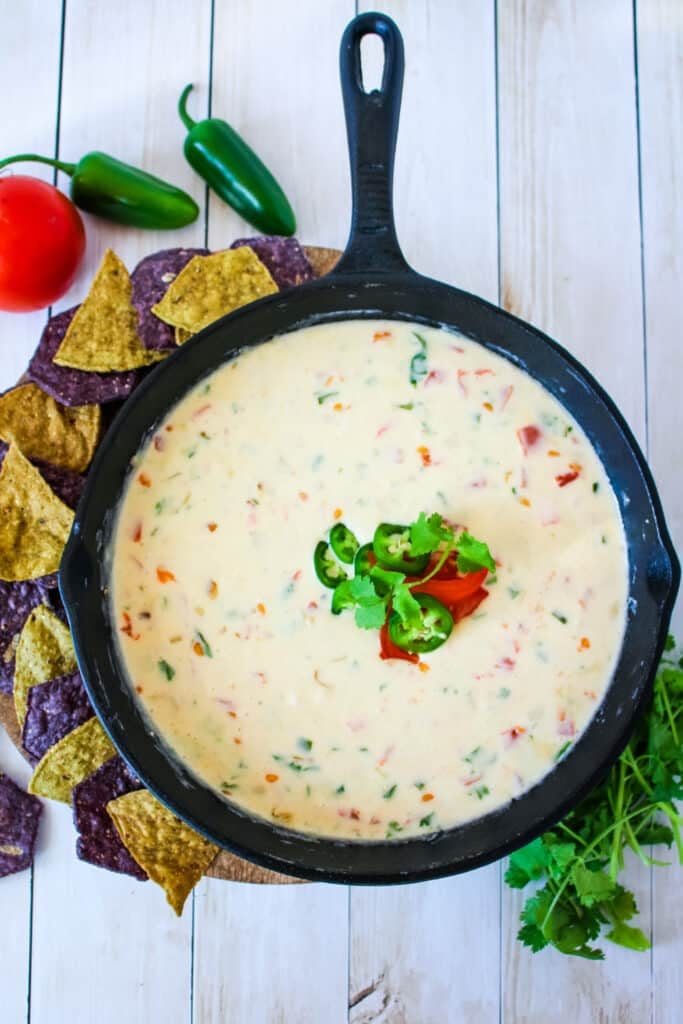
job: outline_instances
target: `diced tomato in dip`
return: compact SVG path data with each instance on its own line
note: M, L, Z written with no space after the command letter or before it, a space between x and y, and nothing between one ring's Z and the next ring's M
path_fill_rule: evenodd
M141 704L156 728L194 772L246 811L302 833L367 840L423 835L475 818L510 801L546 774L575 741L597 709L613 671L624 628L627 591L627 552L618 507L603 466L582 430L563 406L529 375L478 343L446 332L395 321L352 321L309 327L239 355L199 383L171 410L136 459L119 509L112 545L111 609L123 662ZM397 654L385 630L357 628L353 613L330 614L331 593L317 579L310 554L334 522L343 522L364 544L380 523L412 523L420 513L438 513L454 528L486 541L497 567L461 577L454 562L422 589L448 606L455 622L451 633L439 649L419 655Z

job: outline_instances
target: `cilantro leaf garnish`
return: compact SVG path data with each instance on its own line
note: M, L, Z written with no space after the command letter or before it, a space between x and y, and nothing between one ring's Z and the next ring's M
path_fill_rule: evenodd
M443 524L443 517L436 512L428 517L422 511L410 528L410 537L411 543L410 554L415 555L420 555L432 553L438 549L442 543L447 543L454 540L454 531Z
M378 599L374 604L358 605L355 611L355 622L360 628L371 629L381 629L384 624L386 617L386 607L383 599Z
M157 664L159 669L162 674L169 682L173 680L176 674L176 670L164 659L160 658Z
M422 617L420 605L407 585L403 583L399 583L394 588L392 596L392 607L400 617L403 624L408 627L417 626L421 623Z
M413 335L419 347L419 351L412 357L410 364L410 383L415 387L428 375L427 358L427 343L423 336L414 331Z
M494 561L486 544L464 531L457 539L456 544L458 555L457 565L460 572L465 573L471 573L486 567L490 572L495 572L496 566Z

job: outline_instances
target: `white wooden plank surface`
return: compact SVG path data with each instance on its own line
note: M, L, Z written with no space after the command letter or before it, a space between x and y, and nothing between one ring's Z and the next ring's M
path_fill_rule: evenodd
M338 72L338 50L342 32L355 13L353 0L328 0L324 4L311 0L288 3L286 16L278 4L216 1L212 112L232 124L274 172L298 215L297 236L305 243L344 248L350 220L350 193L346 140ZM209 245L214 249L255 232L212 192L209 211Z
M12 0L0 0L0 23L3 27L0 45L0 95L13 101L3 103L0 119L0 153L4 156L15 152L34 151L54 155L57 108L61 11L56 3L47 12L39 0L31 0L24 5L24 17L16 19ZM29 986L29 946L31 919L32 872L24 872L2 880L2 915L11 926L0 929L0 996L3 1018L10 1023L26 1020ZM46 313L42 312L12 316L0 314L3 384L16 380L25 368L26 354L30 351L46 320ZM30 776L27 767L17 755L4 733L0 738L0 770L6 771L18 784L25 784ZM35 27L31 35L32 56L35 61L34 73L27 79L24 73L26 59L26 27L31 21ZM51 168L43 167L32 173L51 183L53 179ZM28 110L43 110L41 117L27 117ZM44 828L39 835L39 849L45 849ZM24 168L18 164L15 173L24 173Z
M229 883L208 879L199 885L195 903L194 1024L261 1024L344 1024L347 1020L347 888L315 884L269 886Z
M640 0L637 8L638 60L644 258L645 312L647 344L649 456L668 515L669 526L679 551L683 551L683 494L681 484L683 465L680 442L682 424L680 378L683 367L683 352L681 348L680 315L683 278L683 7L674 0ZM683 981L681 975L681 923L683 904L680 881L676 886L668 872L653 871L653 1007L655 1024L667 1024L680 1016L683 999ZM673 628L680 640L683 629L683 602L679 600Z
M354 12L352 0L338 0L324 5L309 0L291 5L286 18L275 17L271 5L217 3L215 16L212 100L212 114L226 119L244 136L275 172L299 216L298 237L312 243L342 247L346 239L350 212L349 180L337 61L339 37ZM301 887L237 886L206 878L199 887L195 905L194 1024L221 1024L225 1021L254 1021L340 1024L346 1020L346 995L348 976L348 891L343 887L305 886ZM254 232L213 194L209 206L208 243L214 249Z
M643 329L641 312L640 253L632 10L627 0L606 0L598 4L577 4L561 0L541 4L512 0L499 6L499 97L501 260L504 305L548 331L588 365L611 392L640 438L644 441ZM532 1024L547 1022L550 1006L561 1006L562 1018L583 1024L599 1019L640 1024L650 1019L650 957L609 947L606 967L556 956L551 950L533 957L514 940L521 899L506 890L503 916L504 982L504 1019ZM627 875L642 911L641 926L649 931L650 880L648 871L634 867Z
M396 215L399 237L408 261L416 268L496 301L498 296L495 110L495 46L493 5L475 2L416 4L403 0L387 0L381 8L395 19L403 34L406 52L406 76L396 164ZM351 924L350 1021L354 1024L403 1021L431 1024L497 1022L499 1018L499 966L500 868L497 864L465 876L422 885L351 890ZM374 9L371 3L362 3L360 9Z
M207 879L195 895L193 979L190 908L180 923L172 919L158 890L77 863L68 809L48 804L34 883L31 1021L35 1024L192 1019L192 1024L220 1022L398 1024L495 1021L530 1024L561 1014L572 1021L648 1022L672 1024L680 1017L683 902L671 876L655 873L653 958L609 948L606 965L587 965L548 953L533 957L515 943L517 901L505 891L501 936L499 867L424 886L354 891L322 887L246 887ZM500 196L496 192L495 2L387 0L384 9L397 19L406 41L407 73L397 166L397 221L406 256L418 268L495 300L498 287L496 205L500 198L502 294L508 307L543 327L587 363L612 392L644 443L645 401L633 24L629 1L499 0L498 17ZM280 4L214 0L213 111L242 131L276 171L297 209L302 240L340 246L346 238L350 201L336 55L342 29L353 13L353 0ZM184 82L198 83L190 104L197 117L207 111L212 0L120 0L116 5L70 0L67 6L60 155L67 160L99 147L171 179L204 201L204 187L182 159L183 129L174 111ZM637 0L650 453L677 540L683 542L679 327L683 272L681 250L683 9L679 0ZM50 153L54 147L61 4L0 0L0 152L31 148ZM213 197L207 219L171 235L131 231L88 218L88 265L60 309L81 297L106 244L112 244L130 265L157 246L184 244L226 244L250 229ZM0 932L1 1021L27 1022L30 872L2 881L2 908L12 927ZM0 317L2 387L17 379L38 337L45 314ZM649 927L650 874L636 870L628 880L636 889ZM0 737L0 764L26 778L6 740ZM50 179L50 171L35 166L27 172Z
M33 977L31 1023L40 1024L64 1021L81 1024L162 1019L171 1024L187 1021L190 1007L191 905L180 920L175 919L157 886L108 873L77 861L74 848L74 831L69 807L48 805L44 853L35 865L32 964ZM210 3L187 5L180 0L108 5L69 0L65 25L63 85L61 111L60 156L72 160L92 149L101 149L186 187L201 201L205 192L181 156L183 129L175 113L176 100L185 82L208 74ZM88 248L86 266L79 282L59 304L64 307L83 295L106 246L111 244L131 268L142 255L165 245L203 243L204 220L171 235L115 227L87 216Z

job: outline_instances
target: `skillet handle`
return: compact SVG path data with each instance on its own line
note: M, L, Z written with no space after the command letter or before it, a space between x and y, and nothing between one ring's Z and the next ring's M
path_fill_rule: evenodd
M335 273L371 274L406 271L410 269L402 254L395 231L393 207L393 171L404 71L404 53L402 37L394 22L384 14L367 13L355 18L345 29L340 48L340 73L346 119L351 172L353 208L350 236ZM380 89L368 93L363 90L360 46L363 36L377 34L384 42L384 67Z

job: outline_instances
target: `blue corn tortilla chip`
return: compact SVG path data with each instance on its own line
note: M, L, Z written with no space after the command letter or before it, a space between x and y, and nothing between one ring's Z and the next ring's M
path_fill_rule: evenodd
M279 289L291 288L314 279L315 275L312 267L302 247L296 239L277 236L259 236L252 238L237 239L229 248L234 249L247 246L253 250L269 271Z
M160 319L151 311L151 307L161 300L171 282L194 256L204 256L209 254L209 250L204 248L174 248L156 252L146 257L138 263L131 275L132 293L132 303L138 314L138 335L143 345L149 350L176 350L176 345L174 328Z
M44 600L47 589L44 580L38 580L13 582L0 581L0 692L11 694L13 686L15 641L31 611Z
M38 762L47 750L70 732L93 716L94 712L86 693L80 674L77 671L31 687L28 693L28 705L22 733L22 742L24 749L34 763Z
M57 365L52 361L79 306L77 306L50 318L28 367L27 377L62 404L69 406L105 403L126 398L144 376L144 370L134 370L108 373L88 372Z
M75 786L72 792L72 804L76 828L79 834L76 849L79 858L97 866L128 874L142 881L147 880L147 874L132 857L121 840L106 807L110 801L142 787L141 783L118 754L102 765L87 778Z
M42 811L42 804L37 798L23 791L7 775L0 775L0 878L28 868L32 864L39 822Z

